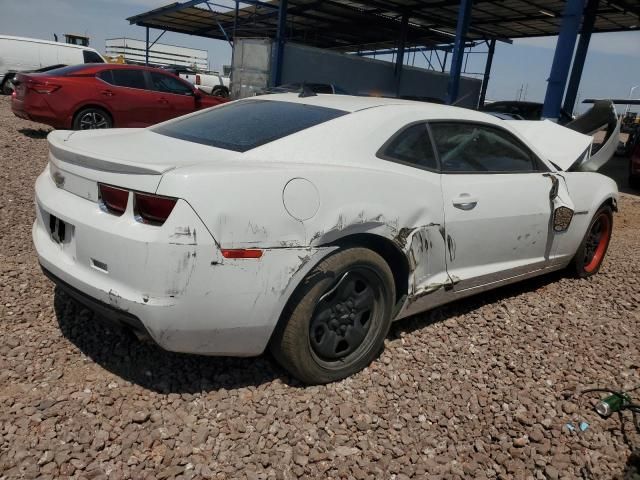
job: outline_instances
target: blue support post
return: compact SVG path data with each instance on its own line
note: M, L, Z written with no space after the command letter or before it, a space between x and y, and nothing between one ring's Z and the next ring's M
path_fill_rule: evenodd
M396 96L400 96L402 73L404 65L404 60L407 37L409 18L409 11L404 11L402 16L401 25L401 32L397 52L396 62L395 66L396 84Z
M276 48L274 60L274 66L272 78L272 86L277 86L281 84L282 78L282 72L284 56L284 48L286 40L286 22L287 16L288 0L280 0L279 4L278 19L278 24L276 42Z
M591 37L595 23L598 8L600 0L588 0L582 24L582 28L575 55L563 107L564 111L570 114L573 114L578 91Z
M464 55L464 50L466 41L466 37L471 18L472 6L472 0L461 0L459 8L456 31L456 35L453 52L448 89L448 104L454 104L458 96L460 80Z
M543 107L543 118L557 119L560 115L560 111L568 75L583 14L585 0L567 0L565 7L550 74Z
M149 42L149 27L146 27L146 37L145 56L145 65L148 66L149 64L149 47L150 49Z
M488 84L490 77L490 73L491 71L493 58L495 50L496 41L497 40L493 39L488 42L488 54L486 62L484 75L481 90L478 107L484 106Z

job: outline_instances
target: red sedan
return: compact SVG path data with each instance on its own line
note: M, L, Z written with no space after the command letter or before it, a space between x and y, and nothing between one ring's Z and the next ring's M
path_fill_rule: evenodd
M18 74L15 78L16 89L12 97L12 110L16 116L49 125L59 129L89 129L119 127L144 127L226 102L225 98L204 95L189 83L175 76L152 67L108 64L84 64L55 69L44 73Z

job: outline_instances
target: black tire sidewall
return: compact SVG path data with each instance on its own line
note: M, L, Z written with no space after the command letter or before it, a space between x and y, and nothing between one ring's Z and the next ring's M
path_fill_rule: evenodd
M598 273L606 256L612 235L613 229L613 212L610 206L606 205L599 208L592 218L586 231L582 241L573 261L573 268L577 277L580 278L586 278ZM606 213L609 218L611 230L609 234L603 256L600 262L592 272L587 272L584 267L584 253L588 236L591 229L596 221L602 213Z
M214 87L211 93L214 96L219 96L224 98L228 98L229 94L228 88L224 87Z
M9 82L11 82L15 76L14 74L6 74L1 85L0 86L0 92L4 95L10 95L12 94L14 90L12 89L8 89Z
M375 359L382 349L391 324L391 318L395 296L395 287L392 273L384 259L371 250L355 247L336 252L319 263L305 278L292 297L270 344L271 351L281 365L303 382L309 384L323 384L343 379L363 369ZM311 349L309 338L309 330L310 322L318 300L346 272L355 267L364 267L374 272L380 280L384 296L381 318L367 338L368 346L354 359L349 363L337 368L329 368L319 363Z

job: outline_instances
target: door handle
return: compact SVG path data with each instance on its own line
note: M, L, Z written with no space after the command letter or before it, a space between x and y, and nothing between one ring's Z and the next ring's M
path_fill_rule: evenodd
M160 98L158 101L158 103L167 104L170 102L168 100L164 98Z
M105 96L109 96L109 97L114 95L114 93L110 90L102 90L101 93Z
M475 208L478 203L477 199L465 194L463 194L458 197L452 200L453 206L456 208L467 211Z

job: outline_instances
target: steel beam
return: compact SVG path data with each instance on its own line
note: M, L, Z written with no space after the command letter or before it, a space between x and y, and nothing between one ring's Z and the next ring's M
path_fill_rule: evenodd
M565 112L572 114L574 109L578 91L591 37L594 27L600 0L588 0L587 6L584 13L584 18L582 24L582 28L575 55L563 107Z
M464 50L466 41L466 37L471 19L472 5L473 0L461 0L460 2L457 22L456 33L448 89L448 104L454 104L458 96L461 72L464 55Z
M176 3L163 7L156 9L137 15L126 18L132 24L146 21L154 17L186 9L197 5L205 2L207 0L191 0L184 3Z
M557 119L560 115L560 111L570 67L583 14L585 0L567 0L564 11L550 74L543 107L543 118Z
M145 65L148 66L149 64L149 51L150 47L149 42L149 27L146 27L146 33L145 52Z
M279 5L277 34L276 39L276 46L274 60L274 65L272 77L272 86L277 86L281 84L282 78L282 73L284 57L284 48L286 41L286 26L287 16L288 0L280 0Z
M478 106L480 107L484 106L485 99L492 66L492 63L495 50L496 41L497 40L493 39L488 42L488 52L487 57L481 90Z

